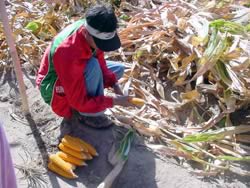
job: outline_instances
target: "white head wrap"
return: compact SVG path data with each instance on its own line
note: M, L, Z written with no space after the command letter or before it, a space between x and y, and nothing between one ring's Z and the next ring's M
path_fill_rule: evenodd
M85 23L85 27L90 34L95 37L102 40L107 40L111 39L115 36L116 32L117 31L109 32L101 32L91 26L86 22Z

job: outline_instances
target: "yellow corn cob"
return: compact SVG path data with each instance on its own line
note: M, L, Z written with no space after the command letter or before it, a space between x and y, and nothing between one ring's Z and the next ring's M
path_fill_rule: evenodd
M93 146L79 138L74 137L67 135L66 134L64 138L73 140L82 146L83 149L84 147L85 151L83 152L87 152L89 153L93 156L98 156L98 154L96 150Z
M98 154L96 150L93 146L79 138L76 138L79 142L80 143L86 148L87 148L89 154L91 154L93 156L98 156Z
M90 153L85 153L85 154L87 157L86 161L87 160L92 160L93 158L91 154Z
M51 161L63 170L67 172L71 172L76 168L75 165L72 164L65 161L57 155L55 154L53 154L49 156L50 161Z
M133 97L134 98L129 99L129 102L135 105L139 106L143 106L145 103L146 102L142 99Z
M68 135L65 135L61 142L66 146L74 150L79 152L84 151L82 152L87 152L87 149L80 144L79 143L79 142L75 140L75 138Z
M69 172L65 171L56 165L56 164L51 161L50 161L48 165L48 169L49 169L54 172L62 176L70 179L74 179L78 177L73 171Z
M80 166L87 166L87 165L84 161L84 160L79 159L71 155L61 151L60 151L56 153L58 154L56 155L60 155L58 156L64 160L64 161L69 162L75 165Z
M61 143L60 142L59 147L62 151L75 157L79 159L81 159L86 160L87 158L86 154L82 152L78 152L74 150L73 150L70 148Z
M83 147L83 152L88 152L88 148L79 141L81 139L78 139L78 138L67 135L66 135L63 137L69 140L72 140L78 144L78 146L79 144L82 149Z

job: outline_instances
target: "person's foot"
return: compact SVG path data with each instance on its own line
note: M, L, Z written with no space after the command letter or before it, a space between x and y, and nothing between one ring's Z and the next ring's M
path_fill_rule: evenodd
M113 121L106 116L104 115L97 116L95 117L85 116L79 115L79 118L78 119L81 124L94 128L98 129L107 128L113 125L114 124Z

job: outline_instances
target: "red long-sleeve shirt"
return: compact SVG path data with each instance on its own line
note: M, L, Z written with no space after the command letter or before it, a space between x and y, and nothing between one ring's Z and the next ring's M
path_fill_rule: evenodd
M72 108L81 112L92 113L99 112L113 106L113 100L111 97L101 96L88 96L84 76L84 72L87 62L92 56L92 51L84 36L85 29L82 23L85 21L81 20L69 26L56 36L52 44L47 49L41 63L36 82L46 103L50 104L54 112L59 115L65 117L70 117ZM105 87L113 86L117 80L115 74L107 68L103 52L97 49L96 56L97 58L103 73Z

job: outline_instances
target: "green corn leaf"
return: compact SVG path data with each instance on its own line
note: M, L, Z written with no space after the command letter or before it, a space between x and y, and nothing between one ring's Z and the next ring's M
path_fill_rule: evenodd
M200 163L206 166L211 166L217 168L223 169L227 169L227 167L219 166L217 166L204 160L199 158L197 155L200 151L192 147L190 147L177 141L178 140L172 140L171 143L172 144L177 148L177 150L182 152L185 153L186 157L186 159L192 160Z
M212 33L209 40L208 46L205 51L204 54L206 56L211 56L213 53L221 38L218 34L218 30L217 29L213 29L212 32Z
M126 149L123 154L123 155L127 157L131 147L131 139L130 136L128 139L128 143Z
M41 27L41 23L33 21L31 22L29 22L26 26L25 28L33 32L33 33L37 33L40 29Z
M247 32L250 32L250 24L249 24L245 26Z
M138 59L144 55L144 50L137 50L135 56L136 59Z
M128 21L130 18L131 17L125 14L123 14L120 16L120 20L121 19L125 21Z
M230 136L234 134L238 134L250 131L250 126L246 126L242 125L241 126L237 126L222 128L215 131L205 132L206 133L201 133L190 135L187 136L179 140L181 141L190 143L199 142L207 142L211 141L220 140L224 138L226 136Z
M230 87L232 83L232 81L230 77L228 72L227 71L226 67L224 63L220 61L218 61L215 66L215 68L218 74L221 79L226 85Z
M250 156L240 157L226 156L218 156L218 159L221 159L231 161L250 161Z
M217 19L219 20L215 20L211 22L209 26L217 29L222 32L228 32L232 34L244 34L246 32L246 28L242 25L238 23L230 21L227 21L223 19Z
M177 141L179 140L173 140L172 139L171 144L175 145L175 147L179 149L181 151L191 153L193 154L199 152L198 150L194 148L183 144L179 142Z
M117 155L121 157L122 160L126 160L128 159L128 155L131 148L131 145L133 141L134 135L135 134L133 130L131 128L126 134L122 140L119 148L117 152Z
M189 135L187 136L182 139L182 141L187 142L205 142L217 140L220 140L224 138L224 134L222 133L199 133L201 134Z
M190 81L190 82L196 79L204 74L215 66L217 62L223 54L225 50L228 46L228 41L226 36L223 36L223 37L219 34L217 29L213 29L212 32L208 45L208 46L205 51L203 57L199 60L198 64L199 68L195 75L193 77Z

